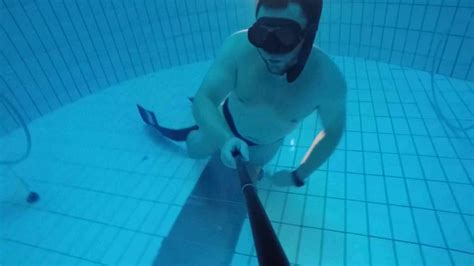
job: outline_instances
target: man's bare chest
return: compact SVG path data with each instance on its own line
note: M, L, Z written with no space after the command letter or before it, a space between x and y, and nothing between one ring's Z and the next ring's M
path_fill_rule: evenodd
M318 95L318 89L310 86L302 82L288 83L284 79L274 80L262 78L254 73L240 73L234 88L233 95L244 108L250 109L255 111L257 116L265 112L271 117L273 116L278 119L287 122L295 123L300 121L305 117L312 113L317 107L322 99L322 95Z

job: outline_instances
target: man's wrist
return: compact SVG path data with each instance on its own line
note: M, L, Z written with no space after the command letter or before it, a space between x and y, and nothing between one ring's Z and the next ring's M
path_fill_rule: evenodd
M298 169L296 169L291 172L292 178L293 181L296 186L299 187L303 186L305 184L304 180L299 174L297 170Z
M233 138L236 137L232 134L227 132L224 132L218 136L218 138L221 144L220 147L224 147L222 146L228 142L226 141L228 141Z

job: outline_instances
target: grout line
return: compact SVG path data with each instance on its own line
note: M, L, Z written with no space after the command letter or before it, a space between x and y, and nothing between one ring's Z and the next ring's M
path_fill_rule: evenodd
M418 243L420 243L419 234L413 211L413 208L411 202L411 198L410 194L408 190L407 179L403 177L403 183L405 188L405 192L407 196L408 200L408 207L410 211L411 218L414 226L415 231L416 241ZM426 265L426 260L420 244L417 244L418 248L420 256L421 256L423 265ZM395 143L398 155L398 159L401 163L401 157L399 152L399 148L397 140L395 138ZM403 165L401 168L402 176L406 177L405 172ZM377 64L377 70L380 77L380 71L379 64ZM393 126L393 122L391 118L390 121L392 128ZM385 90L385 89L382 84L382 89ZM386 95L384 94L386 101Z
M446 235L442 227L441 226L439 215L437 210L435 209L434 209L434 213L436 218L437 226L441 233L444 244L446 247L450 247L447 244ZM426 185L430 201L431 207L436 208L434 203L433 196L427 182L425 174L425 170L421 166L421 171L424 178L425 179L422 179L425 184ZM420 158L420 155L418 154L418 150L415 145L415 151L417 160L420 165L422 165ZM448 252L449 258L452 265L455 265L453 257L451 252ZM412 88L411 87L408 82L408 85L411 92ZM408 123L408 126L411 132L411 128L409 124ZM405 72L403 71L401 72L405 75ZM406 80L406 76L405 76L405 80ZM411 139L413 139L412 136ZM393 76L393 71L392 74Z
M448 179L446 183L448 187L454 202L459 215L460 215L461 219L462 220L466 230L470 235L471 236L471 240L474 241L474 239L468 223L466 220L465 216L461 214L461 209L458 200L455 196L455 194L451 185L451 181L450 183ZM443 164L439 163L441 164L439 164L443 172L443 175L446 179L447 175L446 176L447 171L444 168ZM458 158L459 156L456 149L455 148L454 151L456 154ZM424 119L422 119L423 123L426 128L426 123ZM429 185L427 188L430 194L431 194ZM448 136L448 140L451 144L451 141L449 137ZM441 224L440 222L440 227L442 227ZM448 245L447 241L445 244ZM436 207L435 205L432 206Z
M365 206L366 219L367 241L367 252L369 261L369 265L372 266L373 264L372 259L370 229L369 209L368 205L367 186L367 181L365 171L365 154L363 151L364 143L364 139L361 133L360 136L361 140L362 152L361 150L363 172L362 174L364 178L364 194L365 202L364 200ZM351 63L354 65L354 69L358 69L356 67L356 62L354 59L350 59ZM357 71L355 71L355 77L356 75L355 81L357 88L358 86ZM359 120L359 125L362 131L362 119ZM360 104L358 104L358 109L360 114Z
M72 255L54 250L41 247L20 241L6 238L3 238L2 236L1 240L18 244L41 250L61 255L68 257L75 258L79 260L80 261L86 261L90 263L101 265L105 265L102 263L90 260L80 257Z
M384 162L382 153L380 153L381 166L383 183L385 195L385 202L389 203L387 186L385 172ZM393 220L391 212L391 206L387 203L387 208L386 208L388 216L389 222L389 227L391 238L393 239L394 238L393 227ZM396 247L394 241L392 240L392 245L393 253L396 265L399 265L398 259L398 255ZM375 121L374 126L375 124L375 128L377 139L378 149L381 150L380 139L380 134L379 136L377 121ZM367 73L367 76L369 76L369 69L367 65L367 61L364 61L365 65L365 69ZM369 81L369 87L371 92L373 91L373 87L372 89L371 84ZM375 108L372 101L372 107Z
M302 233L302 229L301 225L303 224L305 208L307 197L308 196L301 196L304 198L303 202L303 206L300 219L300 223L301 223L298 233L296 245L296 250L294 260L297 264L301 238ZM288 196L292 194L288 192L290 191L288 191L284 194L286 194L285 201L283 209L281 221L283 221L284 214L287 207ZM295 155L293 158L293 162L292 164L295 169L299 166L296 162L298 149L296 146L292 146L295 150ZM303 124L301 122L298 132L298 137L297 144L300 140L302 129Z

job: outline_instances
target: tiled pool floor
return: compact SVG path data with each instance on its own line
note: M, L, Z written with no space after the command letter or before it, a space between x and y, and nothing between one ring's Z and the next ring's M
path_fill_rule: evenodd
M343 139L334 154L310 179L307 185L301 188L279 188L272 185L269 177L261 180L259 194L292 264L310 265L363 264L473 265L474 261L474 206L474 131L452 131L439 118L428 101L433 98L429 74L388 64L336 56L336 60L346 76L349 86L347 128ZM1 167L1 223L0 262L4 265L31 264L51 265L55 264L72 265L99 264L116 265L151 264L207 162L187 158L184 147L162 139L143 124L137 113L135 102L157 112L162 123L173 128L192 125L190 105L186 97L194 94L208 66L202 63L172 69L138 78L94 94L35 121L30 125L33 141L32 155L25 161L9 169ZM466 126L474 125L474 83L436 76L436 96L439 108L452 124ZM267 173L298 165L321 126L315 113L303 121L300 127L289 135L279 153L267 167ZM236 265L257 265L249 224L245 219L232 263ZM8 154L25 146L22 131L16 131L0 140L0 149ZM14 174L23 177L41 196L41 200L32 206L24 202L25 192L14 178Z

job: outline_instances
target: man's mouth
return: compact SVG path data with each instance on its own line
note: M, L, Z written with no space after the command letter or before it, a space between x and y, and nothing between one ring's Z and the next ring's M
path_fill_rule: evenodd
M279 60L268 59L267 61L272 64L279 64L282 62Z

